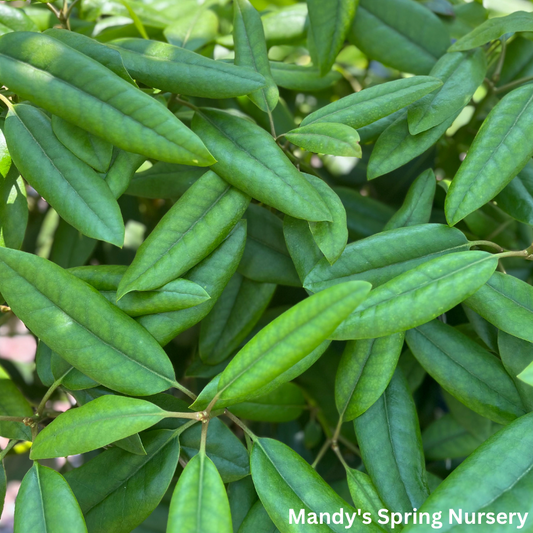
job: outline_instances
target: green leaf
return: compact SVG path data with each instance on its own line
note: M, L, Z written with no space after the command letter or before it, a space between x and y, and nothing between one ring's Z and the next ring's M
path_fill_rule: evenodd
M54 234L54 238L50 252L49 260L64 268L69 268L85 264L93 253L98 243L98 241L86 236L61 218Z
M377 60L390 67L415 74L427 74L446 51L450 43L450 38L444 25L439 18L424 7L411 0L361 0L356 16L349 35L349 40L370 58Z
M257 282L246 278L236 272L225 288L212 310L203 321L201 326L199 344L199 355L205 363L214 365L226 360L240 345L252 330L270 302L276 288L274 284Z
M134 260L122 278L117 291L118 300L131 291L144 291L156 289L186 272L210 254L224 239L242 216L250 201L249 197L222 180L213 172L209 171L193 184L165 215L138 250Z
M334 333L332 337L337 340L371 338L379 337L406 330L426 323L449 310L476 292L490 277L496 268L498 259L486 252L470 251L450 254L432 259L396 277L371 292L369 296Z
M142 440L146 450L146 455L135 455L117 448L109 449L77 468L68 472L65 476L75 495L85 516L88 528L93 533L107 533L111 531L118 533L126 533L131 531L149 516L162 499L172 480L177 465L180 452L180 445L175 431L163 430L155 430L143 433Z
M52 124L53 132L62 144L80 159L99 172L106 172L110 165L113 153L113 146L109 143L83 130L77 126L54 115L52 117Z
M5 370L0 365L0 416L27 417L33 416L33 410L28 401L13 382ZM17 439L31 441L31 429L21 422L0 421L0 436L7 438Z
M420 155L430 148L440 139L455 120L455 115L448 118L440 124L417 135L411 135L409 131L407 113L404 113L383 132L379 137L372 152L368 165L367 174L369 181L380 176L396 170Z
M532 512L532 504L528 496L531 490L532 476L532 435L533 413L518 419L493 436L455 469L440 485L418 511L431 513L450 509L458 516L461 510L468 513L484 512L486 516L481 516L481 529L486 527L487 514L491 513L494 519L500 511L512 508L521 515L513 516L513 526L496 526L503 531L515 530L521 522L524 526L527 516L523 514ZM444 532L465 530L465 526L460 526L455 519L449 523L445 519L440 531ZM404 532L428 533L434 531L430 524L405 527Z
M412 269L425 263L430 260L447 254L467 250L470 245L462 232L439 224L421 224L385 231L348 245L335 264L331 265L324 259L320 260L305 278L304 284L307 289L316 292L335 284L358 279L368 281L375 288Z
M213 60L186 49L170 44L144 39L126 38L113 41L112 45L120 53L126 68L134 78L149 86L173 93L210 98L228 98L247 94L264 86L265 81L263 77L252 71L222 62ZM187 164L191 164L186 161L180 161Z
M0 35L5 33L26 31L33 32L38 32L39 30L31 18L25 13L23 9L15 8L5 4L0 5Z
M354 420L354 424L356 435L364 464L381 498L389 510L396 512L408 512L420 507L429 494L426 478L425 462L416 408L405 378L399 369L394 374L389 385L379 400L363 414Z
M219 110L211 109L204 109L199 113L195 114L192 124L193 129L202 139L217 158L218 162L212 166L213 170L228 182L258 200L294 217L315 221L328 221L332 218L327 208L316 192L290 162L271 136L263 129L249 121Z
M299 418L306 406L306 402L303 394L300 388L296 385L292 383L284 383L280 387L269 393L232 406L230 411L237 416L244 419L268 422L287 422Z
M448 192L445 205L446 217L450 225L454 225L468 215L495 197L525 166L532 156L533 129L530 124L533 118L533 85L526 85L510 92L492 109L475 138L464 161L453 179Z
M42 459L79 454L96 449L148 428L163 419L167 413L150 402L126 397L111 395L105 395L94 400L81 407L66 412L54 419L52 423L42 430L34 441L31 452L31 459ZM89 424L90 431L84 430Z
M427 372L447 391L472 410L500 424L506 424L525 413L516 387L499 360L472 340L454 328L439 321L433 321L407 332L406 338L411 351Z
M35 462L22 481L16 500L14 529L15 533L46 533L50 532L59 533L88 533L82 513L74 495L62 475L48 467L42 466Z
M238 532L241 533L278 533L279 531L273 523L261 502L257 501L247 514Z
M5 176L0 167L0 245L11 248L20 249L24 239L28 218L28 205L25 185L22 178L13 164ZM0 158L2 153L7 153L7 148L4 137L0 130Z
M136 171L144 162L146 158L145 156L132 153L116 149L113 160L109 169L105 176L105 180L112 192L115 198L119 198L127 189L134 176ZM199 173L203 173L203 169L198 169Z
M443 86L414 103L408 110L408 120L409 130L412 135L416 135L442 123L462 110L470 101L477 88L483 83L487 69L485 54L482 50L466 53L449 53L442 56L431 71L430 75L443 81Z
M7 488L7 480L3 461L0 461L0 516L2 512L3 512L6 494Z
M240 221L224 241L206 258L188 272L184 279L191 281L204 288L211 298L205 302L192 308L172 312L162 313L140 317L138 321L161 345L165 345L172 340L175 336L196 324L210 312L234 273L242 256L245 244L246 234L246 221Z
M293 64L271 61L270 66L272 76L277 85L286 89L309 92L322 90L334 85L343 77L338 71L331 71L322 77L318 68ZM296 7L304 4L295 4Z
M139 395L153 394L169 388L175 380L173 368L167 356L151 335L121 311L111 304L94 289L59 267L42 258L21 252L0 248L0 290L17 316L26 324L28 328L62 357L85 374L102 384L120 392ZM91 358L86 357L89 349Z
M492 41L500 38L509 33L524 32L529 32L533 31L533 14L523 11L517 11L506 16L492 18L482 23L473 30L457 41L449 48L450 52L469 50L481 46Z
M300 281L284 241L282 222L280 218L268 210L256 204L250 204L245 216L247 221L247 240L242 260L239 265L238 271L248 278L259 282L293 286L300 286Z
M468 298L464 303L469 307L499 329L509 334L533 343L533 327L532 323L533 311L533 287L513 276L495 272L485 285L476 293Z
M219 20L214 10L208 9L208 5L204 4L193 10L185 16L181 17L165 28L163 33L170 44L195 51L216 39L218 32Z
M232 519L233 529L234 532L238 532L239 528L245 519L248 513L254 505L258 498L250 475L241 480L232 483L228 485L227 489Z
M529 161L522 170L495 198L497 205L504 211L515 219L529 225L533 225L533 166Z
M5 133L8 147L14 162L27 181L49 202L63 219L87 236L106 241L122 247L124 236L124 226L119 207L109 188L96 172L76 157L58 141L53 132L50 120L35 107L23 104L14 106L9 112L5 124Z
M2 71L2 82L23 99L28 99L47 110L110 142L121 149L141 154L163 161L204 166L212 164L214 160L197 136L192 133L166 108L96 61L57 40L45 35L26 32L17 32L0 37L0 67ZM93 84L86 80L97 80Z
M344 421L350 421L361 415L379 399L387 387L394 373L403 345L404 336L403 332L389 336L373 339L348 342L345 349L337 371L335 383L335 397L337 408Z
M309 12L309 35L317 46L318 65L322 75L326 75L331 68L336 58L344 43L355 15L358 2L357 0L334 0L334 2L325 3L320 0L307 0L307 4Z
M528 411L533 411L533 390L532 386L517 378L533 361L532 345L528 342L513 336L509 335L502 331L498 331L498 345L501 358L503 365L513 380L524 405Z
M194 533L198 532L207 533L232 533L232 525L230 509L225 487L213 462L203 453L199 453L188 462L178 481L172 497L167 528L167 533Z
M218 388L220 399L243 400L303 359L328 338L335 329L366 297L371 285L365 282L348 282L325 290L304 300L291 308L260 331L234 358L222 374Z
M262 504L278 529L283 533L289 533L313 530L339 533L348 531L354 533L376 533L383 530L377 525L372 523L365 526L355 510L333 491L307 462L289 447L276 440L261 438L254 441L251 457L252 478ZM351 525L331 523L320 527L305 524L309 520L312 525L313 515L317 524L320 512L339 513L340 508L351 516L354 512L355 518ZM304 523L289 525L290 509L292 509L297 520L302 509ZM342 514L343 522L346 522L346 517Z
M311 152L341 156L362 158L362 153L359 144L359 134L352 128L343 124L335 123L320 122L299 128L288 132L283 136L293 144Z
M442 80L425 76L416 76L388 82L371 87L342 98L317 110L309 115L302 121L301 126L306 126L316 122L337 123L342 123L352 127L358 129L373 123L409 105L442 86Z
M54 377L54 381L61 379L61 385L70 390L80 390L87 389L98 386L99 384L75 368L56 353L51 351L50 362L51 370Z
M296 43L305 39L308 21L308 9L305 3L288 4L288 5L278 8L271 4L269 7L275 8L262 14L261 19L264 28L265 36L268 46L279 44L283 44Z
M261 75L267 83L264 87L253 92L249 96L253 103L265 112L272 112L278 103L279 92L271 73L263 27L260 15L248 0L235 0L233 10L233 33L235 49L235 64L242 67L247 67Z
M418 176L410 186L404 201L399 210L394 214L386 225L384 230L429 223L431 215L436 188L436 178L433 170L427 169Z

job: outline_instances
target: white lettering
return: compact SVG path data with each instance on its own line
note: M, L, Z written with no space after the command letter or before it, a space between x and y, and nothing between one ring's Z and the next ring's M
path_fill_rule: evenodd
M301 524L305 524L305 514L303 509L301 509L298 515L298 517L297 518L293 509L289 509L289 523L291 524L296 523L294 524L299 524L301 519Z
M459 510L459 515L456 514L455 510L451 509L449 511L449 522L450 524L454 523L451 521L454 520L459 524L462 524L462 510Z
M517 529L522 529L525 524L526 521L528 516L528 513L525 513L523 519L521 513L517 513L518 518L520 521L520 526L517 527Z

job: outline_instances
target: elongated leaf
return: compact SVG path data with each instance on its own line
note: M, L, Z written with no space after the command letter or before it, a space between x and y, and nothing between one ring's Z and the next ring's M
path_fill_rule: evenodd
M190 460L179 479L171 500L167 533L193 533L197 532L208 533L232 533L231 513L227 496L222 480L214 464L204 453L200 453Z
M387 335L412 328L430 321L450 309L476 292L491 276L497 265L497 258L485 252L471 251L455 253L435 258L400 275L374 290L370 295L333 334L333 339L352 339L373 338Z
M12 32L27 31L35 32L39 31L33 20L20 8L15 8L5 4L0 5L0 34Z
M236 273L225 288L213 309L202 323L200 332L199 351L201 359L208 364L217 364L227 359L239 346L253 328L270 302L276 288L274 284L254 282Z
M518 11L504 17L498 17L492 18L486 21L457 41L450 47L449 51L460 51L467 50L481 46L491 41L498 39L508 33L523 32L528 32L533 31L533 14L522 11Z
M375 122L409 105L443 85L441 80L425 76L417 76L388 82L371 87L340 99L310 114L300 124L304 126L317 122L342 123L357 129Z
M318 262L305 279L304 284L306 288L315 292L341 282L360 279L372 283L373 287L377 287L410 270L432 259L451 253L468 250L468 242L462 232L437 224L421 224L413 226L386 231L348 245L336 263L332 266L324 259Z
M498 207L517 220L526 224L533 225L533 165L529 162L522 170L495 198Z
M412 135L416 135L442 123L459 112L468 104L474 93L483 82L487 69L487 64L484 52L480 50L467 53L449 53L442 56L431 71L430 75L443 80L443 86L414 103L408 110L408 120L409 130Z
M262 87L265 82L262 76L248 69L240 68L230 64L213 60L183 48L165 43L143 39L126 38L114 41L113 45L121 55L126 68L135 79L150 86L174 93L211 98L228 98L247 94Z
M22 481L16 500L14 531L18 533L47 533L52 531L59 533L87 533L87 528L82 513L74 495L62 475L50 468L40 465L35 462Z
M415 406L406 380L401 371L397 370L387 388L379 400L363 414L353 421L364 464L382 500L391 511L404 512L420 507L429 494L426 478L425 464L419 425Z
M50 359L50 367L55 381L61 379L61 385L70 390L80 390L87 389L98 386L99 384L75 368L69 363L62 358L55 352L51 352ZM45 344L41 340L41 344Z
M119 198L127 189L136 171L142 164L146 158L145 156L132 153L121 150L115 150L111 166L106 174L105 179L115 198ZM198 171L203 173L201 169Z
M384 228L386 230L397 228L429 223L431 215L436 188L436 179L434 173L430 168L420 174L415 180L410 187L401 208L394 214Z
M279 531L270 518L263 505L260 501L257 501L250 510L246 516L239 530L239 533L278 533Z
M26 417L30 417L34 414L30 404L10 378L6 371L0 366L0 416ZM31 441L31 429L20 422L0 421L0 436L7 438L11 438Z
M113 146L109 143L54 115L52 118L52 127L54 133L61 143L80 159L99 172L106 172L110 165L113 153Z
M467 155L450 186L445 205L446 217L450 225L455 224L496 196L520 171L532 157L533 129L531 125L533 114L533 85L527 85L511 91L493 108L473 142Z
M20 249L23 242L28 219L28 207L25 184L22 178L14 165L13 165L4 177L0 168L0 246L5 246L11 248ZM3 135L0 130L0 154L7 151L7 147Z
M42 459L56 457L62 457L86 452L101 447L145 429L157 423L165 417L166 412L149 402L132 398L110 395L104 395L77 409L68 411L59 416L38 435L33 444L31 452L31 459ZM86 432L83 428L91 426L91 432Z
M246 235L246 221L240 221L222 244L200 263L189 271L184 278L203 287L211 298L205 302L192 308L172 312L162 313L140 317L138 321L161 345L165 345L177 335L202 320L212 309L227 284L236 270L244 250Z
M228 496L232 518L233 530L238 532L239 528L245 519L247 514L258 500L258 498L251 477L249 476L236 482L229 484L227 488Z
M7 481L3 459L0 463L0 514L3 512L6 494L7 488Z
M119 207L109 188L97 173L77 158L57 140L53 132L50 120L35 107L23 104L15 106L8 114L5 125L5 133L8 147L15 163L26 179L54 208L62 218L87 236L113 243L118 246L122 246L124 237L124 227Z
M255 71L264 78L266 85L262 88L252 92L249 96L253 103L257 105L263 112L271 112L276 107L279 97L279 92L271 73L263 27L259 13L255 9L248 0L235 0L233 11L233 34L235 46L235 64Z
M444 389L474 411L500 424L506 424L525 413L516 387L499 360L472 340L452 327L437 321L433 321L407 332L407 342L412 352L423 367Z
M364 524L356 511L331 489L317 473L295 452L283 443L270 439L261 438L254 442L251 458L252 478L261 501L277 528L283 533L303 532L313 530L339 533L348 531L354 533L364 532L375 533L383 530L376 523ZM342 523L332 523L314 527L306 523L313 524L313 515L316 524L320 512L339 513L341 507L353 520L350 524L345 516L341 513ZM292 526L290 522L290 510L294 511Z
M26 253L0 248L0 290L18 317L54 351L85 374L102 384L120 392L139 395L153 394L169 388L174 380L174 372L168 357L150 334L110 303L94 289L49 261Z
M468 298L464 303L469 307L499 329L509 334L533 343L533 326L532 321L533 311L533 288L528 284L512 276L495 272L485 285L481 287L480 291Z
M164 495L173 477L177 464L181 446L174 430L154 430L143 434L142 440L146 450L146 456L135 455L116 448L107 450L81 466L69 472L65 476L79 503L90 531L96 533L107 533L111 531L118 533L127 533L140 524L156 507Z
M399 70L416 74L427 74L432 68L436 62L446 51L450 43L450 39L445 27L438 17L422 6L411 0L361 0L349 36L350 41L354 44L369 57Z
M313 41L317 47L318 65L322 75L326 75L331 68L339 52L343 45L353 20L356 10L358 2L355 0L334 0L334 2L325 3L320 0L307 0L307 4L309 12L309 33L312 37Z
M334 331L338 324L364 300L370 288L370 284L363 282L348 282L325 290L299 303L284 313L258 333L234 358L222 374L218 388L221 399L245 399L307 356L325 340Z
M195 114L192 125L194 129L219 160L212 166L213 170L229 183L255 198L292 216L314 221L331 220L329 212L317 193L289 161L270 135L261 128L248 121L221 111L212 109L204 110Z
M481 528L488 527L490 516L493 520L500 511L512 508L518 515L513 516L512 530L526 523L527 516L533 509L529 495L531 491L533 454L532 441L533 413L518 419L494 435L454 470L439 486L419 510L419 512L432 512L453 510L456 517L461 513L464 521L466 514L481 512L486 514L480 517ZM450 522L443 520L441 531L464 531L467 526L460 524L453 516ZM430 524L405 527L404 532L428 533L434 531ZM511 526L504 527L500 530L511 530ZM481 477L484 483L478 483Z
M314 67L306 67L293 64L271 61L270 64L271 73L277 85L284 88L299 91L319 91L328 88L336 83L342 78L341 74L335 71L331 71L322 77L318 68ZM304 4L297 4L294 6L299 6Z
M193 185L167 213L137 251L136 257L122 278L117 291L118 299L134 290L153 290L182 275L212 252L224 239L242 216L250 201L249 197L225 182L213 172L208 172Z
M398 333L393 335L374 339L352 341L347 344L338 368L335 383L335 398L338 411L345 421L353 420L362 414L378 400L387 387L394 373L403 346L404 334Z
M200 6L195 10L191 11L187 16L181 17L166 28L163 33L170 44L188 49L194 51L215 40L217 36L219 23L216 13L205 4Z
M285 44L301 41L305 38L308 21L308 9L306 3L298 3L291 5L287 5L278 9L266 12L261 17L266 39L268 45Z
M38 105L127 151L138 153L164 161L204 166L212 164L214 160L200 140L192 133L166 108L96 61L57 40L45 35L26 32L17 32L1 36L0 43L2 82L22 98L26 98ZM87 82L95 79L96 83Z
M64 268L70 268L85 264L93 253L98 243L96 240L86 236L61 218L54 234L54 240L51 247L49 259L53 262Z
M340 156L361 158L362 154L361 149L358 143L359 139L358 133L352 128L343 124L319 122L290 131L284 135L290 142L308 151L323 154L328 154Z

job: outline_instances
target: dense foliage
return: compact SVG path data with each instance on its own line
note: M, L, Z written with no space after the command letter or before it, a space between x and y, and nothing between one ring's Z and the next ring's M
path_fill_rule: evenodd
M480 3L457 0L149 0L60 0L52 3L0 3L0 341L20 331L20 320L38 341L34 364L5 352L0 369L0 434L6 447L0 454L0 497L3 502L8 482L22 480L14 512L14 533L214 533L311 532L462 531L476 523L479 531L533 531L533 476L533 276L533 13L490 11Z

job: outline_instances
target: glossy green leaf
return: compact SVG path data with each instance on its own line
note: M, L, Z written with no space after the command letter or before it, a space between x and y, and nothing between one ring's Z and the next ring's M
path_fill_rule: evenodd
M178 19L166 28L163 33L170 44L188 49L194 51L215 40L217 36L219 23L218 18L215 12L207 8L208 6L204 4L189 13L185 16Z
M485 120L468 153L452 182L446 200L446 217L450 225L455 224L493 198L522 170L533 154L533 150L530 146L533 141L533 129L530 125L533 115L533 85L527 85L511 91L496 105Z
M474 331L487 347L492 351L496 353L498 352L498 343L497 339L498 335L498 329L471 309L465 305L462 305L463 309Z
M50 252L49 260L64 268L70 268L85 264L93 253L98 243L96 240L86 236L61 218L54 234L54 238Z
M506 275L496 271L485 285L476 293L466 300L465 304L499 329L509 334L533 343L533 326L532 322L533 310L533 288L528 284L510 275Z
M51 371L54 377L54 381L61 379L61 385L70 390L80 390L87 389L98 386L98 383L87 376L75 368L56 353L51 351L50 362Z
M257 105L263 112L271 112L276 107L279 97L279 92L271 73L263 27L260 15L248 0L235 0L233 7L233 34L235 49L235 65L246 67L262 76L265 81L265 87L252 92L249 96L253 103Z
M397 370L387 388L379 400L363 414L354 420L354 424L356 435L364 464L382 500L391 511L400 512L408 512L420 507L429 494L427 483L424 456L416 408L406 380L401 371Z
M335 84L342 78L341 74L335 71L331 71L322 77L318 68L271 61L270 66L272 76L276 84L280 87L292 90L301 91L319 91L327 88ZM304 4L295 4L296 7Z
M433 259L410 270L394 278L371 292L370 296L357 308L334 333L332 338L339 340L344 339L358 339L379 337L406 330L428 322L449 310L476 292L491 276L497 265L497 258L485 252L470 251L450 254Z
M106 174L105 179L115 198L119 198L128 188L137 170L145 160L145 156L116 149L113 158L110 168ZM198 169L199 173L203 173L203 169Z
M432 321L407 332L406 338L411 351L428 373L447 391L475 412L500 424L506 424L525 413L516 387L499 360L472 340L452 327L437 321Z
M483 439L484 440L494 433L493 428L501 428L500 424L497 424L473 411L453 396L443 389L443 396L447 406L452 416L470 433Z
M129 292L136 290L146 291L156 289L186 272L212 252L224 239L242 216L250 201L249 197L222 180L213 172L208 172L195 183L166 214L138 250L135 259L122 278L116 294L119 299Z
M87 236L113 243L118 246L122 246L124 237L124 226L119 207L108 186L95 171L76 157L58 141L53 132L50 120L35 107L21 104L9 111L5 124L5 132L8 148L17 167L27 180L54 208L63 219Z
M374 339L351 341L347 344L337 370L335 385L335 398L338 411L345 421L353 420L362 414L378 400L387 387L394 373L403 346L404 334L398 333L393 335Z
M20 249L24 239L28 218L28 208L26 190L24 182L22 178L13 164L4 176L0 167L0 246L5 246L11 248ZM7 152L7 147L2 133L0 130L0 154Z
M491 513L494 520L499 512L512 508L514 512L521 514L513 516L513 526L496 527L502 531L518 529L520 522L524 527L527 517L523 514L532 512L532 505L529 497L532 482L531 463L533 459L531 441L532 435L533 413L518 419L494 435L463 462L444 480L419 510L419 512L434 512L451 509L458 515L460 510L470 513L484 512L486 516L481 516L481 528L489 527L487 520ZM468 526L458 524L456 520L444 521L440 531L464 531ZM434 530L431 526L425 524L404 528L405 533L412 531L427 533Z
M32 331L62 357L82 372L105 386L127 394L148 395L168 389L174 381L174 372L168 357L150 334L110 303L94 289L47 260L26 253L0 248L0 289L15 313ZM116 331L123 333L117 337ZM90 359L86 354L90 350Z
M439 18L426 8L411 0L361 0L349 36L350 41L354 44L369 57L398 70L415 74L427 74L446 51L450 43L450 38L444 25Z
M214 463L204 454L200 453L190 460L181 475L175 488L171 502L167 529L167 533L194 533L198 532L207 533L232 533L232 525L230 509L225 488Z
M522 32L529 32L533 31L533 14L523 11L518 11L506 16L492 18L482 23L473 30L457 41L450 47L450 51L458 51L469 50L483 45L492 41L500 38L509 33Z
M533 225L533 165L529 162L515 178L496 196L495 200L500 208L515 219L526 224Z
M357 129L375 122L409 105L442 86L442 80L425 76L416 76L388 82L365 89L340 99L313 112L302 121L301 125L305 126L317 122L342 123Z
M287 311L260 331L234 358L222 374L218 388L221 399L245 399L300 361L322 343L335 329L366 297L371 285L364 282L348 282L325 290L304 300Z
M109 143L83 130L77 126L54 115L52 117L52 127L54 133L61 143L80 159L99 172L106 172L110 165L113 153L113 146Z
M533 362L533 347L531 343L507 334L502 331L498 331L498 346L502 362L506 370L513 380L524 405L528 411L533 411L533 387L517 377Z
M228 98L247 94L262 87L265 83L263 77L255 72L229 64L213 60L181 47L155 41L142 39L127 38L114 41L113 45L121 55L126 68L134 78L149 86L174 93L210 98Z
M247 226L247 240L243 256L238 271L248 278L259 282L293 286L300 286L300 282L285 244L284 239L281 219L268 210L255 204L251 204L246 212Z
M33 443L31 454L31 459L42 459L56 457L62 457L86 452L106 445L148 428L165 418L166 412L149 402L132 398L112 395L104 395L77 409L68 411L59 416L39 434ZM84 430L89 424L91 429L89 432Z
M239 346L251 331L267 307L277 286L273 284L256 282L248 279L236 273L225 288L212 310L202 323L200 332L199 349L200 356L205 363L213 365L226 360Z
M146 450L146 455L135 455L117 448L109 449L77 468L68 472L65 476L79 503L90 531L96 533L107 533L111 531L118 533L126 533L131 531L143 521L155 508L163 497L172 480L177 464L181 446L174 430L156 430L143 433L142 440Z
M265 34L265 37L268 45L285 44L301 41L305 39L307 29L308 17L308 9L306 3L289 4L288 2L284 2L285 6L278 9L277 7L261 15L261 19Z
M14 533L46 533L50 532L59 533L87 533L87 528L82 513L74 495L62 475L50 468L40 465L36 461L23 479L17 496L15 510Z
M324 259L318 262L305 279L304 284L306 288L315 292L341 282L360 279L370 282L375 288L412 269L423 264L432 259L448 254L467 250L469 245L463 233L443 225L435 224L421 224L413 226L389 230L348 245L336 263L332 266Z
M33 410L28 401L13 382L5 370L0 366L0 416L29 417L33 416ZM30 428L20 422L4 421L0 421L0 436L7 438L11 438L31 441L31 433Z
M352 128L343 124L335 123L319 122L290 131L283 136L292 143L308 151L317 153L348 157L355 157L362 158L362 153L359 144L359 134Z
M312 530L339 533L348 531L354 533L364 532L375 533L383 530L375 523L365 525L355 510L331 489L309 464L290 448L281 442L270 439L261 438L254 441L251 458L252 478L260 499L272 520L281 533L303 532ZM352 513L356 514L351 526L343 514L343 524L330 523L319 526L305 525L308 519L312 522L314 513L317 524L320 512L338 513L341 508L352 517ZM293 525L289 524L290 509L294 511ZM300 524L295 524L303 510L303 520L300 516Z
M57 40L45 35L26 32L17 32L1 36L0 43L2 82L21 97L26 98L38 105L127 151L138 153L164 161L204 166L212 164L214 160L200 140L192 133L166 108L96 61ZM87 80L97 80L91 84Z
M161 345L165 345L172 340L175 336L196 324L210 312L236 270L243 253L246 236L246 221L239 221L226 240L206 258L188 272L184 279L191 281L204 288L211 298L205 302L189 309L140 317L138 321Z
M39 31L37 27L31 18L27 16L23 9L12 7L3 3L0 7L0 35L6 33L22 31L28 31L35 32Z
M443 80L443 86L414 103L408 110L408 120L409 130L412 135L418 134L442 123L450 117L454 116L468 104L477 89L483 83L487 69L487 63L484 52L480 49L473 52L464 53L456 52L443 55L432 69L430 75Z
M199 135L219 161L212 166L213 170L229 183L258 200L294 217L315 221L331 220L331 215L317 193L307 182L285 156L269 133L249 121L219 110L205 109L195 114L192 125L195 132Z
M386 230L397 228L429 223L431 215L436 188L436 178L433 170L429 169L421 173L410 186L404 201L400 208L391 218L384 228Z
M315 44L319 44L317 51L318 65L322 75L326 75L335 61L336 57L343 45L353 20L357 8L358 0L334 0L334 2L325 3L320 0L307 0L309 16L309 34Z
M231 513L233 528L233 532L238 531L246 516L258 499L251 477L247 476L241 480L232 483L228 485L227 490Z
M257 501L246 516L239 530L239 533L278 533L279 531L273 523L261 502Z

